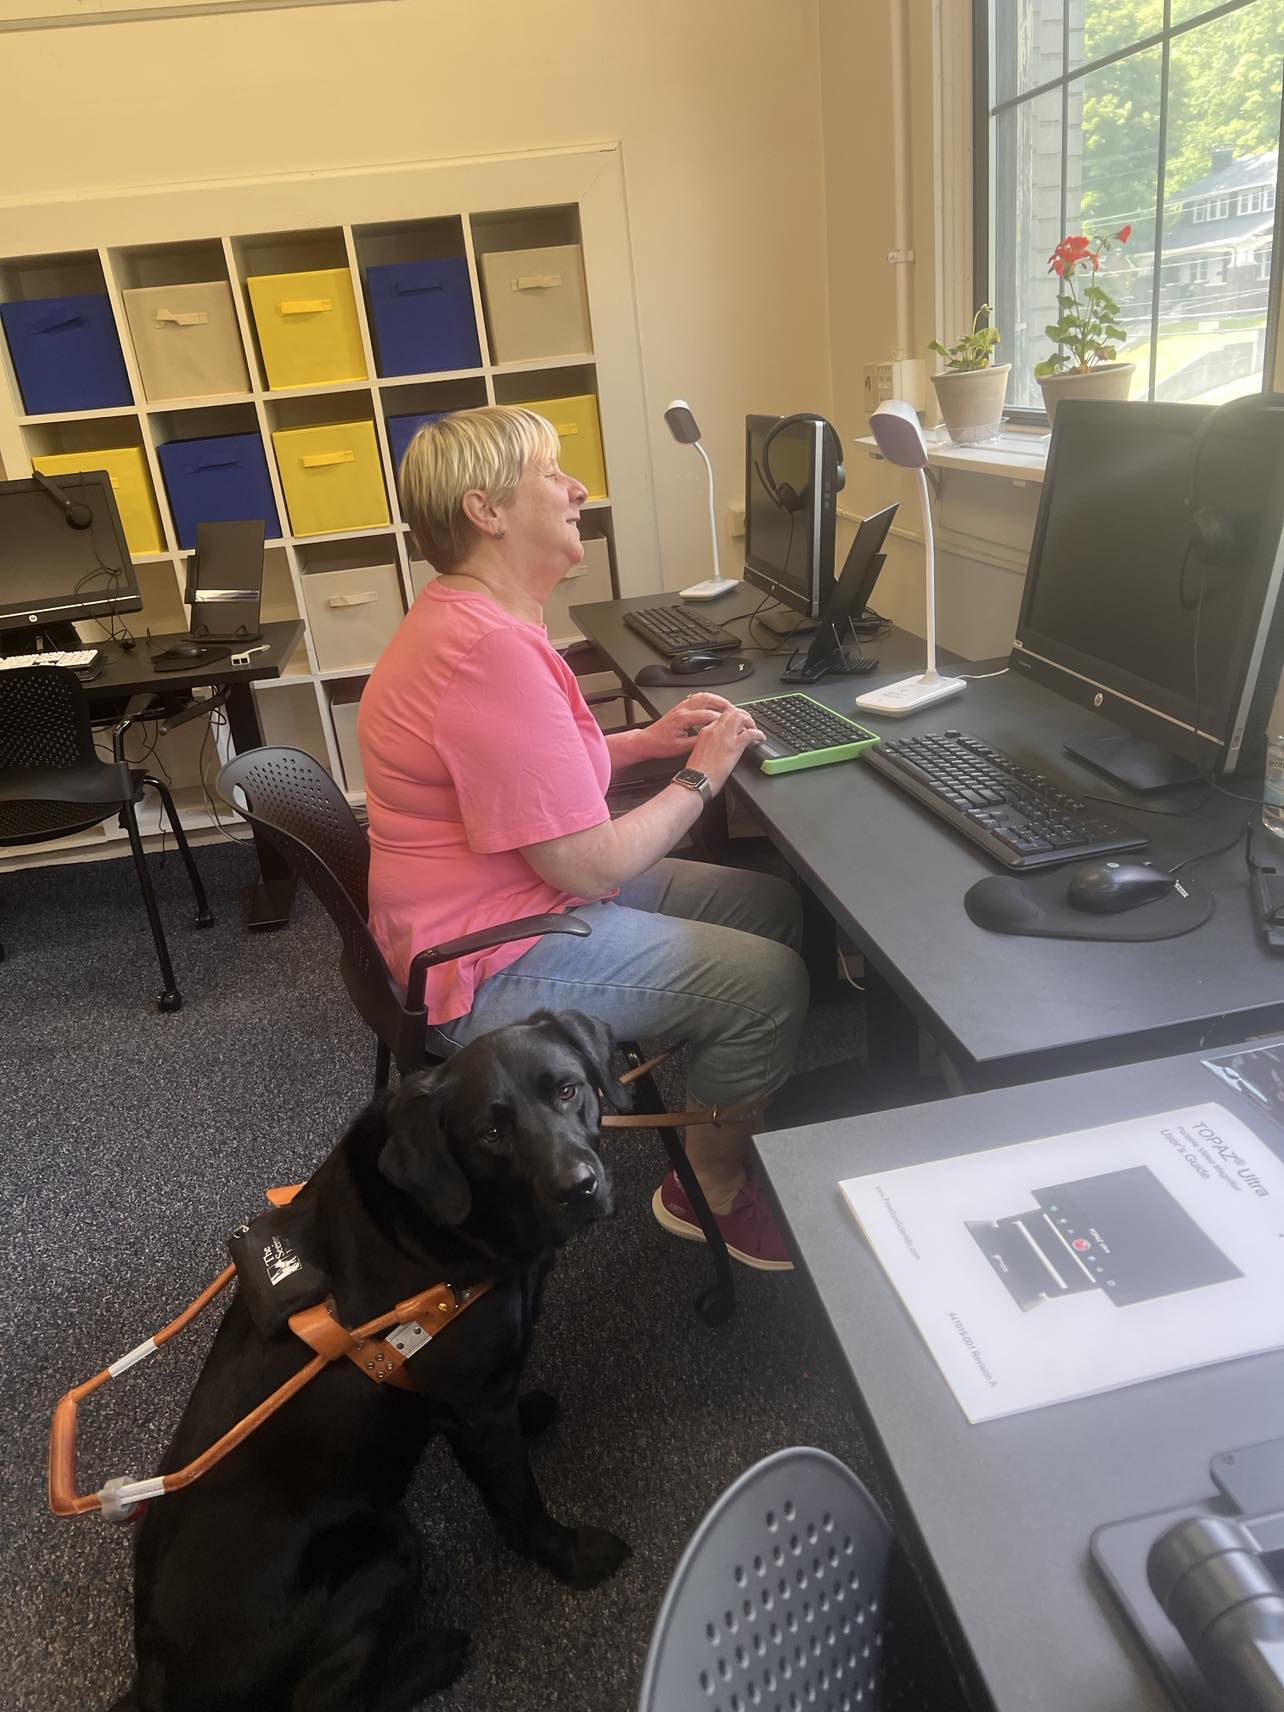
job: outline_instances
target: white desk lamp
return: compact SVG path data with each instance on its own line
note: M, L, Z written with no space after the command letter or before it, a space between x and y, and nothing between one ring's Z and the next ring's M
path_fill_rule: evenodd
M934 563L934 536L927 479L928 451L916 414L909 404L896 399L882 403L870 418L870 429L885 460L916 472L922 518L926 574L926 618L927 666L922 676L906 679L859 696L855 707L894 718L910 714L963 692L966 686L965 679L942 677L936 667Z
M700 431L687 401L678 399L672 402L664 412L665 420L674 439L680 444L693 444L704 460L708 471L710 521L714 571L714 577L691 585L679 591L681 599L693 601L711 600L733 591L737 586L736 581L722 576L719 563L714 481L711 463L701 443Z

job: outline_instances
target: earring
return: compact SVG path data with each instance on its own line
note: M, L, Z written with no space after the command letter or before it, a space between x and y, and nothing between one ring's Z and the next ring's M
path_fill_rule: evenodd
M505 538L507 531L502 527L496 531L493 538L497 539L501 539Z

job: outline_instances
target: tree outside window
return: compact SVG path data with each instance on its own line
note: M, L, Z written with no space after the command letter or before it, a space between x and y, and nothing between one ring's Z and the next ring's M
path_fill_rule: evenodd
M1119 304L1128 339L1119 356L1137 364L1132 396L1217 402L1261 387L1265 364L1284 54L1284 0L1031 0L976 0L979 21L988 32L985 87L979 91L989 165L988 256L977 256L978 291L992 303L1013 368L1010 403L1037 410L1041 403L1032 367L1051 350L1043 328L1057 319L1057 281L1048 271L1048 257L1064 233L1109 233L1131 224L1132 241L1105 258L1102 282Z

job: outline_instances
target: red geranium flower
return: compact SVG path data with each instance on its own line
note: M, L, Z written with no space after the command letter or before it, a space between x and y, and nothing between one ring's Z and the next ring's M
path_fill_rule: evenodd
M1133 228L1131 222L1120 229L1116 235L1119 242L1126 243L1130 238Z

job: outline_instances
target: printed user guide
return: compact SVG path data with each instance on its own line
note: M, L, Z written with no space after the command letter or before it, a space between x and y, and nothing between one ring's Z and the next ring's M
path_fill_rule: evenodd
M989 1419L1284 1345L1284 1164L1231 1112L1213 1103L852 1179L839 1185L881 1263L911 1314L970 1422Z

